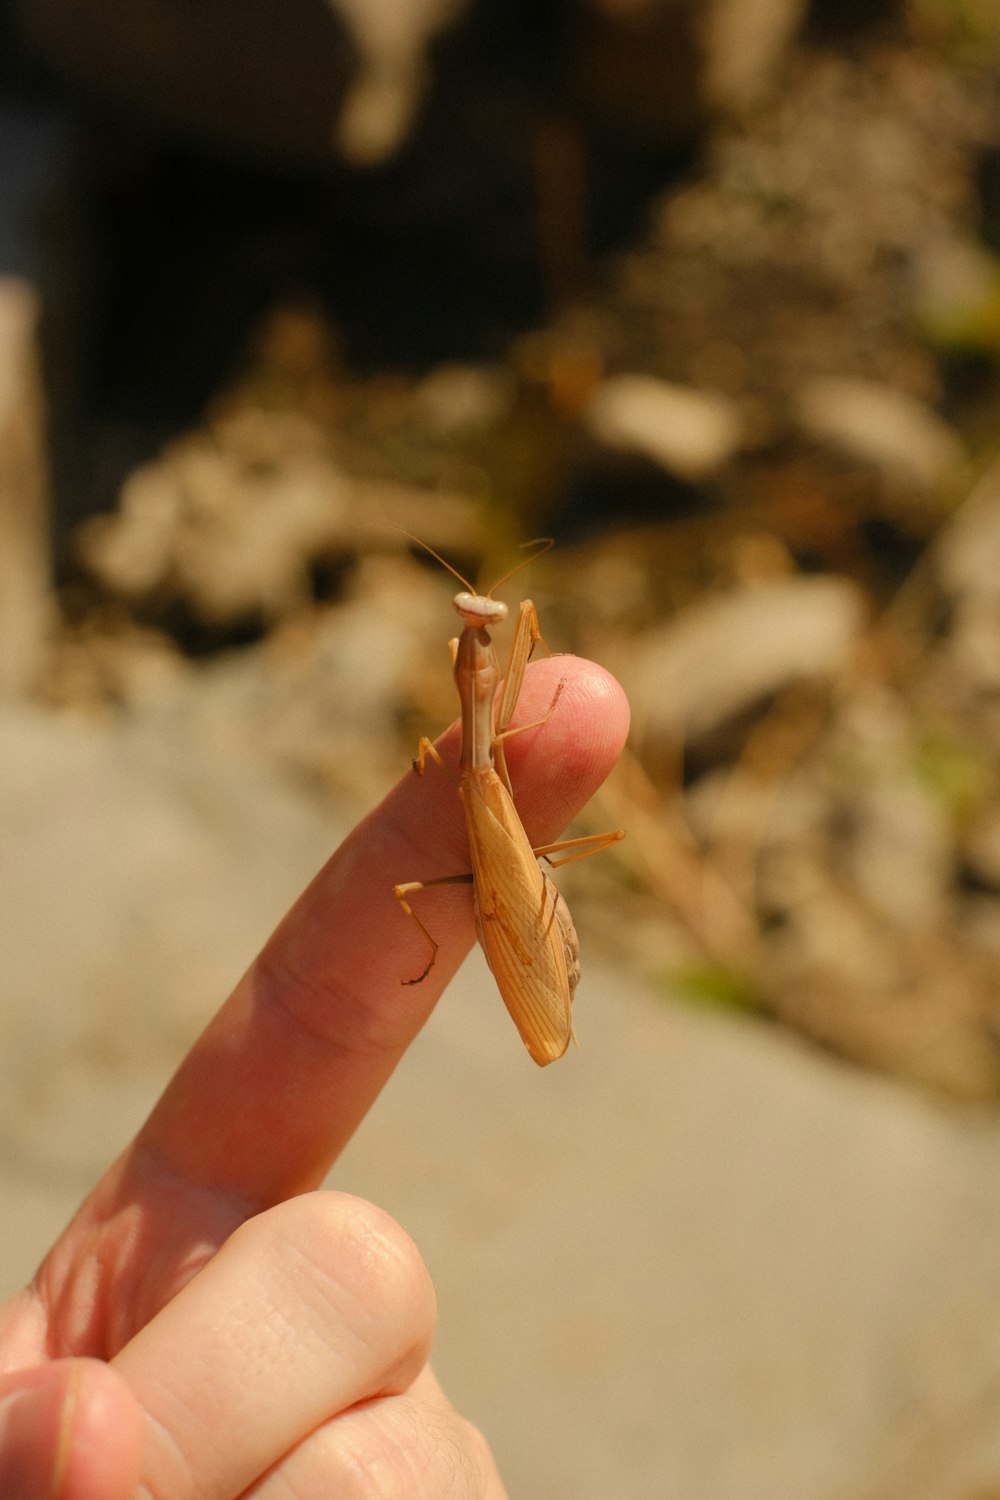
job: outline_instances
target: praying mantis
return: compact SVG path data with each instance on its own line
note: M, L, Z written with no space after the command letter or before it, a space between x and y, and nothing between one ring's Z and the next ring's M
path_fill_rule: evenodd
M461 635L450 643L461 710L461 742L458 789L465 811L472 872L395 885L393 894L430 944L430 957L423 971L403 984L418 984L429 975L439 946L406 898L423 888L472 882L477 935L505 1004L533 1061L543 1067L564 1055L573 1036L571 1009L580 972L578 940L568 906L537 860L557 866L602 850L625 836L621 830L532 847L517 812L504 752L506 739L544 724L555 710L565 684L561 681L543 718L511 728L528 661L539 641L548 652L532 600L521 602L502 693L496 696L501 679L490 630L509 615L506 604L491 595L519 569L512 570L483 596L436 552L418 542L464 585L452 602L464 625ZM441 756L428 738L422 736L413 768L424 774L427 756L443 767Z

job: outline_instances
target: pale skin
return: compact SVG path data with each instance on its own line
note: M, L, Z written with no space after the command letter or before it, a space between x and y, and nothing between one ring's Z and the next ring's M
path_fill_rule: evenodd
M419 866L431 880L469 864L462 808L450 780L410 774L343 844L297 902L178 1070L143 1129L90 1195L25 1290L0 1311L0 1495L9 1500L356 1500L504 1500L505 1492L484 1439L450 1406L427 1363L435 1319L434 1294L418 1252L403 1230L374 1205L319 1186L475 939L469 888L439 887L423 897L439 948L433 969L418 987L399 983L423 961L420 933L401 919L390 874ZM506 747L520 815L535 847L552 842L609 772L627 733L627 707L618 685L598 667L566 656L530 667L515 722L544 721ZM455 725L437 745L447 765L458 759ZM545 718L560 678L566 680L556 712ZM514 1391L522 1372L496 1370ZM514 1047L509 1066L525 1066L524 1053Z

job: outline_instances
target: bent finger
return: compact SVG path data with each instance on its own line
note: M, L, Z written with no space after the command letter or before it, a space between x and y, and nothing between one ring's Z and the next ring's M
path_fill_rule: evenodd
M434 1293L417 1251L399 1226L373 1206L343 1193L317 1193L291 1200L242 1225L211 1260L113 1361L145 1409L147 1430L142 1484L154 1500L185 1500L196 1495L238 1495L329 1418L358 1403L406 1390L426 1362L435 1319Z
M369 1500L374 1495L387 1500L505 1500L507 1495L484 1437L448 1403L428 1366L410 1389L401 1394L376 1399L347 1411L320 1427L247 1493L246 1500L286 1500L287 1495L324 1497L336 1494L338 1500Z
M247 1500L286 1500L289 1495L350 1500L428 1500L506 1500L506 1492L484 1440L476 1430L456 1416L454 1422L439 1411L428 1412L424 1404L404 1395L373 1401L320 1428L247 1493Z

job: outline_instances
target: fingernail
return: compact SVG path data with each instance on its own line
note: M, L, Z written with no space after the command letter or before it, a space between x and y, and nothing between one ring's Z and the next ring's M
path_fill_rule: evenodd
M0 1400L0 1495L5 1500L57 1500L66 1396L65 1380L40 1380Z

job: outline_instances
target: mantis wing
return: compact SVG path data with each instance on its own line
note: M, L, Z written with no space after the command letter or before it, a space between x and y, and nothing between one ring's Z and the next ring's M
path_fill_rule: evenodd
M466 813L473 870L478 936L504 1001L532 1058L542 1067L564 1055L572 1036L571 1005L579 971L578 947L570 913L553 885L540 869L509 795L495 772L490 771L464 779L460 790Z

